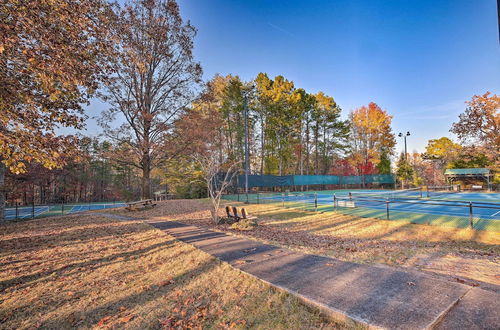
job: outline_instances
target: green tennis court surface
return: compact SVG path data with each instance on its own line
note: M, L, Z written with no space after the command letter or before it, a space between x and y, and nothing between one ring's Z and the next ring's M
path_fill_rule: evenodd
M24 219L52 216L66 214L72 214L92 210L108 209L111 208L124 207L127 205L123 202L116 202L114 203L97 203L75 204L62 204L48 205L28 206L18 207L17 209L14 207L6 208L5 213L5 217L7 220Z
M472 227L479 230L500 231L500 194L496 193L439 192L431 193L429 198L420 196L426 196L426 192L422 192L418 190L397 191L383 190L334 190L299 193L298 192L288 193L248 194L248 202L261 204L274 203L285 207L324 212L335 210L344 214L388 220L395 220L423 224L428 224L461 228ZM226 195L224 199L246 201L246 195ZM336 202L334 206L334 195Z

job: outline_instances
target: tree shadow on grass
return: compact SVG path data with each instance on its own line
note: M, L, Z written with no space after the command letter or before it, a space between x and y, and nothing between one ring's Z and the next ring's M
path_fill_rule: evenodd
M60 247L68 246L76 244L81 244L84 239L87 238L94 240L108 237L124 235L131 235L152 230L144 226L141 226L136 223L121 223L118 225L112 223L108 223L101 226L88 228L78 228L82 225L68 226L69 230L57 231L53 233L43 233L36 235L29 235L8 239L0 240L0 251L4 254L8 254L13 252L18 253L28 252L45 248L51 248L55 246ZM75 227L78 229L71 229Z
M90 252L95 254L112 249L116 248L120 249L128 246L132 243L129 241L119 241L112 244L110 243L102 247L97 249L92 249ZM18 265L21 263L30 263L32 259L27 259L23 260L17 260L8 262L0 263L0 269L5 271L10 270L15 270L24 267L23 265ZM72 245L85 245L90 243L94 244L97 240L87 239L88 240L83 240L70 244L71 243L54 246L55 248L68 247ZM82 259L86 258L89 252L81 248L78 252L72 250L72 255L74 259L82 258ZM138 244L145 243L154 239L150 237L143 239L135 239L131 242L134 244ZM47 261L55 262L54 261L64 260L64 255L59 257L54 257ZM113 236L104 236L98 240L103 242L112 237ZM123 235L123 238L127 238L134 234L129 234L127 235ZM10 253L16 255L20 252L18 250Z
M337 230L346 228L351 227L354 231L364 227L367 227L373 224L373 220L367 219L362 219L353 217L349 217L342 221L337 221L327 220L323 221L324 224L317 226L313 221L313 225L308 229L302 229L305 231L312 233L316 233L327 230Z
M0 292L1 292L14 285L19 289L28 286L35 281L39 282L50 281L48 277L53 275L55 273L62 272L68 276L75 273L70 271L80 272L81 268L90 267L93 269L106 266L120 262L122 262L124 258L141 255L146 255L147 253L160 248L167 248L176 241L172 239L167 241L149 246L147 248L139 249L127 252L115 254L105 257L92 259L87 261L71 263L64 266L35 273L21 276L7 280L0 281Z
M158 285L150 287L145 287L139 292L116 300L110 301L82 311L78 311L79 316L88 326L97 324L103 318L109 316L115 316L120 314L124 308L131 310L135 307L144 305L188 284L195 279L200 273L208 272L219 265L219 264L214 258L169 280L167 285ZM65 314L42 323L41 327L49 329L65 329L72 328L76 325L71 322L69 314Z

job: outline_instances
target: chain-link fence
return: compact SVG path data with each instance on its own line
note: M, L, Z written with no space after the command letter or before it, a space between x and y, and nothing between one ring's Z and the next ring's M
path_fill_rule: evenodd
M113 201L111 202L100 202L78 203L74 203L68 204L62 203L42 205L33 204L28 206L24 205L23 206L17 205L6 207L5 212L5 220L16 220L37 218L61 215L73 214L86 211L107 209L111 208L124 207L127 205L123 202Z
M473 228L479 230L500 231L500 203L485 202L478 200L473 201L438 199L425 198L426 194L416 189L403 191L389 191L371 195L348 193L344 191L338 192L322 192L302 193L298 192L239 194L225 195L223 199L255 204L272 204L285 208L295 208L304 210L321 212L334 211L344 214L377 219L402 221L419 224L426 224L460 228ZM453 194L453 197L458 198L460 194Z

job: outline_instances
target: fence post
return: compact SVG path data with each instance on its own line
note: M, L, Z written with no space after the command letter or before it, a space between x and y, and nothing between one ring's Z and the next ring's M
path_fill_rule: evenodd
M389 205L389 200L386 200L386 208L387 220L390 220L390 216Z
M257 192L257 197L256 195L257 200L257 204L260 204L259 196L259 192Z
M470 224L471 228L475 228L473 226L473 207L472 202L469 202L470 219Z
M16 200L15 205L15 219L19 218L18 217L18 203Z
M247 194L246 192L246 204L250 203L249 202L248 192Z
M284 202L284 193L282 193L282 207L284 208L285 207Z
M317 208L318 202L317 197L317 193L315 193L314 195L315 197L315 201L314 199L315 203L315 212L317 212Z
M333 196L334 210L337 210L337 205L336 196L334 192Z
M35 203L34 198L33 196L32 205L32 218L36 217L35 216Z
M64 199L62 202L61 209L62 215L64 215Z

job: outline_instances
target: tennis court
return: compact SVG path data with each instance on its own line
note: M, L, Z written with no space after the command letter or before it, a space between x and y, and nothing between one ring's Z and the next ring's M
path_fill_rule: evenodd
M24 219L34 217L32 216L37 217L44 213L48 212L49 210L49 206L37 206L33 207L29 206L30 207L19 207L18 206L17 211L15 207L11 208L6 208L5 211L5 217L7 220L20 219Z
M430 197L426 197L428 192L419 189L399 190L338 190L301 193L294 192L290 193L260 194L249 195L248 203L280 203L283 207L298 208L313 211L337 211L342 213L387 220L398 220L419 223L465 228L471 226L476 229L485 230L500 231L500 193L475 193L448 191L441 191L429 192ZM246 195L240 195L240 201L246 201Z
M31 206L19 207L15 208L15 207L6 208L5 213L5 217L7 220L24 219L43 217L53 216L67 214L71 214L93 210L108 209L113 208L124 207L127 205L123 202L116 202L114 203L96 203L74 204L62 204Z

